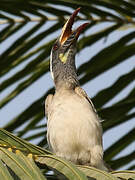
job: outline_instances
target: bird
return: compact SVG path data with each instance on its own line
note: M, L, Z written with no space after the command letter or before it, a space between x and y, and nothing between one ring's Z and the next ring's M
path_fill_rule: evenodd
M75 60L77 41L81 32L90 23L85 23L81 25L74 31L72 29L73 24L77 15L81 8L77 8L72 14L63 27L60 37L56 41L52 47L50 58L50 70L52 78L54 82L55 88L55 93L48 95L45 101L45 114L47 118L47 139L49 146L50 150L54 153L59 157L78 165L86 165L94 167L104 171L109 171L105 164L103 158L102 128L101 121L93 104L91 100L87 94L80 86L78 78L75 64Z

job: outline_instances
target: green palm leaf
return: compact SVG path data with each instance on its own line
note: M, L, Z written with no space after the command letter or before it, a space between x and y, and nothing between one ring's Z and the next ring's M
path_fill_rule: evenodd
M8 179L9 180L13 180L12 176L10 174L8 171L8 170L2 162L0 159L0 170L1 174L0 172L0 178L4 180Z
M135 53L135 40L134 42L135 32L134 30L135 22L134 18L135 14L135 4L134 0L90 0L69 0L48 0L44 1L36 0L27 1L23 0L0 0L0 7L1 12L0 17L0 26L2 27L0 33L1 50L0 63L0 72L2 80L1 87L2 96L0 105L3 111L6 109L11 112L10 104L15 105L19 97L42 78L47 76L49 68L49 56L52 45L60 33L62 27L68 16L72 13L75 8L81 7L81 11L78 17L79 22L83 21L90 22L81 38L78 43L77 55L78 59L87 50L87 57L85 56L78 68L78 73L81 85L87 84L92 80L94 80L110 70L114 73L114 68L119 66L123 63L129 62L129 59L134 57ZM134 62L133 69L117 77L117 79L108 86L103 87L93 96L93 101L101 118L105 120L103 123L103 128L104 132L116 127L121 124L130 122L135 116L134 108L135 100L135 89L133 89L135 73ZM48 79L44 83L44 92L38 98L31 100L33 101L19 113L18 113L6 123L2 127L9 131L16 133L18 136L30 141L38 140L37 144L43 146L47 146L46 133L46 122L43 120L44 116L44 101L47 95L54 92L53 88L47 87ZM134 128L112 144L105 152L105 160L115 169L128 165L132 161L134 153L130 152L126 155L114 160L117 155L128 147L134 141ZM0 132L0 142L7 145L9 147L13 145L19 147L24 152L28 152L34 154L51 154L47 151L39 148L30 144L25 141L18 139L1 129ZM7 172L7 167L3 167L3 164L0 160L0 167L2 167L1 179L4 176L12 180L12 176ZM130 86L131 88L126 95L114 103L110 103L113 99L118 97L119 94ZM91 54L91 48L102 40L105 40L99 49ZM119 38L108 43L110 37L114 35ZM131 169L133 169L135 165L129 165ZM28 92L25 97L31 96ZM123 36L118 37L123 32ZM26 98L27 103L30 99ZM2 120L5 121L5 116ZM5 172L8 174L5 176Z
M38 156L36 162L41 162L39 163L44 164L48 166L53 169L57 170L60 173L64 174L68 179L73 180L77 180L75 179L82 180L87 180L86 176L80 171L79 170L79 169L75 167L76 166L64 160L53 155L44 155L42 156Z
M95 168L86 166L79 166L77 167L81 170L89 177L100 180L116 180L118 179L114 177L116 176L113 176L110 174Z
M5 149L1 148L0 149L0 158L3 162L4 163L16 174L12 175L14 178L14 176L17 177L21 179L29 179L33 180L34 179L45 180L45 178L42 174L38 168L35 164L33 160L26 157L20 152L19 151L19 155L16 155L9 151Z
M115 172L115 171L110 174L112 174L117 177L127 179L135 179L135 172L133 171L125 171L127 170L123 171Z
M51 171L52 175L48 176L48 172L50 172L50 170L53 170L59 178L64 178L64 176L71 180L75 179L86 180L88 176L90 178L88 179L105 180L117 180L117 177L123 177L127 180L129 178L134 178L135 174L134 171L114 171L110 173L88 166L77 166L63 159L56 156L42 148L39 147L31 144L26 141L21 139L2 129L0 129L0 168L1 173L0 176L5 180L7 179L5 178L12 179L34 179L32 180L41 179L46 179L45 176L49 179L53 178L57 179ZM129 159L129 157L126 158Z

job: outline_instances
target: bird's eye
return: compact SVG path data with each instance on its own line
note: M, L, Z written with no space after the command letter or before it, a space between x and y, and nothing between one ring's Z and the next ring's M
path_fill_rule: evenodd
M54 44L53 49L56 50L58 49L58 45L56 44Z

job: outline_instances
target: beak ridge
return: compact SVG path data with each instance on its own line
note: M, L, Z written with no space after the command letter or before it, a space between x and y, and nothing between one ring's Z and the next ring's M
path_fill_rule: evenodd
M61 37L60 35L59 42L62 44L67 40L69 36L73 33L75 37L75 39L78 39L79 36L82 31L89 23L85 23L78 27L76 31L75 29L74 33L72 30L72 26L74 22L75 18L80 10L80 8L77 8L70 17L65 24L62 30Z

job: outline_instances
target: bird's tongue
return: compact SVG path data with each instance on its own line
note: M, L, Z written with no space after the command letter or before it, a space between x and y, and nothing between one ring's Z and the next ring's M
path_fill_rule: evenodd
M74 11L74 12L67 21L64 26L62 30L62 32L59 40L62 45L68 38L72 33L74 33L75 33L75 37L78 38L81 32L86 26L87 25L90 23L85 23L78 27L77 30L73 31L75 32L72 31L72 26L74 22L75 18L80 10L80 8L79 8Z

